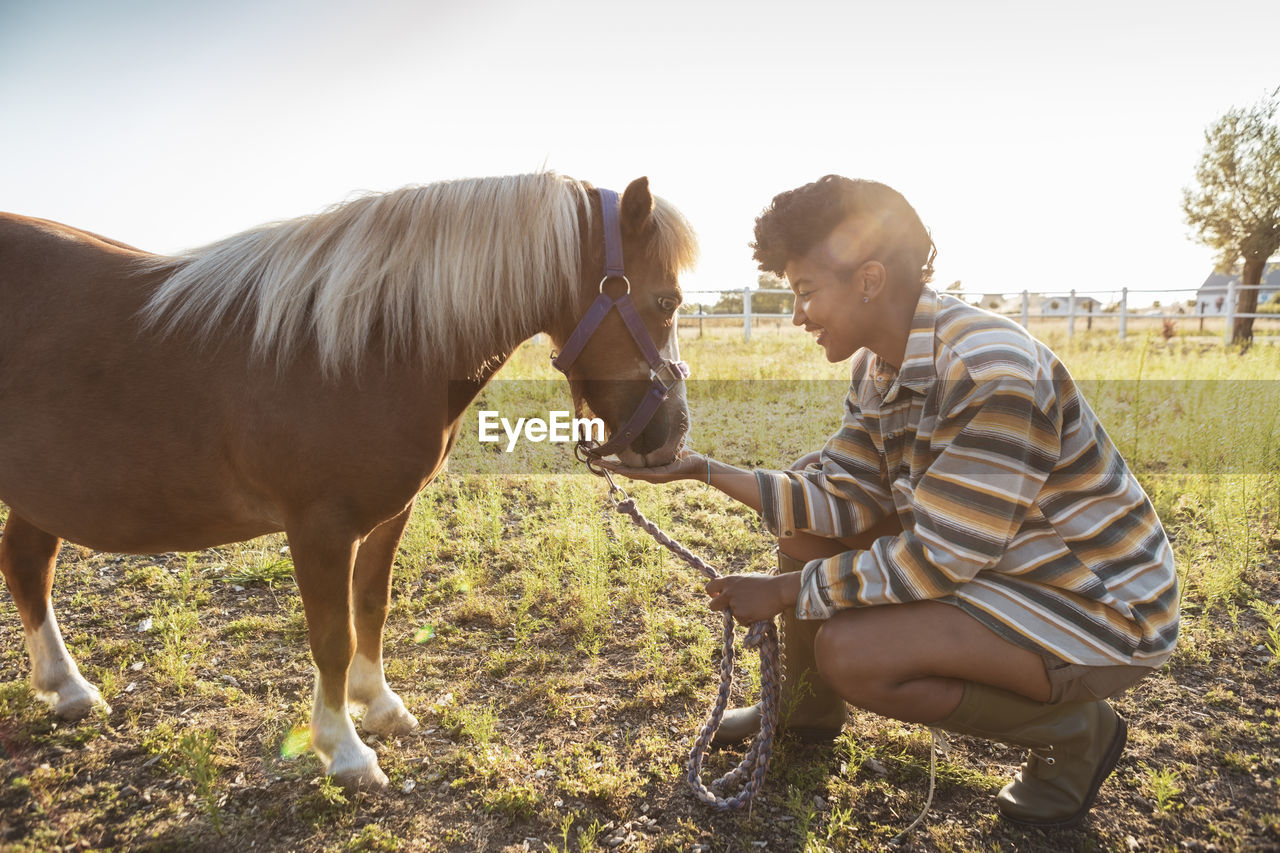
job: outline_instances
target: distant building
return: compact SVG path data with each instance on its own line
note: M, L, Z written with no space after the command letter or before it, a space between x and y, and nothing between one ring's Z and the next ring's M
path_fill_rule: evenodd
M1028 293L1027 298L1028 312L1033 315L1050 316L1067 316L1071 314L1071 294L1049 295L1038 293ZM1023 303L1022 295L984 294L976 304L983 309L996 313L1008 315L1021 314ZM1076 295L1074 312L1077 316L1099 313L1102 309L1102 303L1092 297Z
M1228 286L1231 282L1240 283L1242 269L1238 267L1230 276L1215 271L1208 276L1197 292L1195 310L1197 314L1210 316L1226 314L1226 299ZM1272 262L1267 265L1262 276L1257 305L1261 306L1280 290L1280 263Z
M1039 313L1046 316L1067 316L1073 313L1078 316L1084 314L1095 314L1101 310L1101 302L1091 297L1078 295L1074 297L1074 312L1072 308L1072 295L1038 295L1032 294L1031 299L1032 306L1039 305Z
M998 294L984 294L976 303L977 306L986 310L997 313L1004 313L1007 309L1007 305L1011 300L1007 299L1005 295L997 293ZM1020 296L1018 300L1019 309L1020 311Z

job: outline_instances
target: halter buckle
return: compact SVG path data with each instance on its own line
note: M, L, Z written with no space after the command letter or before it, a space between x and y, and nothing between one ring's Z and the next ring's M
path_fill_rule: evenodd
M688 367L682 362L664 361L656 368L651 369L650 374L651 381L660 387L665 394L673 387L688 376Z

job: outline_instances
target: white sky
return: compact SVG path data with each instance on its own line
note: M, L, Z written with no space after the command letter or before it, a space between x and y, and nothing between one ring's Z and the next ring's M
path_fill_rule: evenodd
M701 235L704 259L685 289L742 287L756 281L748 247L754 218L774 194L831 172L889 182L914 203L939 246L937 286L961 279L967 288L986 292L1194 288L1211 269L1213 254L1191 241L1180 210L1181 188L1191 182L1206 126L1232 106L1250 105L1280 84L1280 64L1268 35L1280 31L1280 3L1097 0L981 2L694 2L411 0L224 0L199 4L169 0L0 0L0 209L59 220L159 252L200 245L266 221L311 213L361 192L460 177L550 169L620 190L638 174L685 212Z

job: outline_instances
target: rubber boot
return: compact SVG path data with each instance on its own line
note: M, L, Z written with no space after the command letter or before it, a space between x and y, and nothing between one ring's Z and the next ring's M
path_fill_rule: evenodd
M788 732L803 741L816 743L833 741L840 733L848 717L847 707L843 699L822 680L817 672L814 651L814 641L823 620L799 620L793 610L789 609L782 613L783 681L781 691L781 732ZM761 713L759 703L751 706L726 711L712 742L716 746L733 745L755 735L760 729ZM805 563L778 552L778 574L802 570Z
M1127 742L1127 724L1106 701L1045 704L993 687L966 681L961 702L949 716L933 725L938 728L1030 748L1030 752L1013 781L1000 792L996 802L1003 817L1015 823L1049 829L1073 827L1087 815L1103 782L1114 769Z

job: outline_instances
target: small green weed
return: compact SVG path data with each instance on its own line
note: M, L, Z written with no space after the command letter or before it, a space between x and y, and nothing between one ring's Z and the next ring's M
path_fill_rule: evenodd
M579 829L577 835L580 853L589 853L599 848L599 838L603 834L604 830L603 826L597 821L593 821L590 825Z
M199 616L196 610L159 601L154 611L153 630L161 636L161 646L153 658L156 671L168 679L179 694L185 695L186 690L194 682L194 664L204 653L207 643L198 640Z
M387 853L404 848L404 842L391 831L376 823L370 823L361 828L360 832L353 836L346 844L343 849L349 853Z
M534 814L541 798L532 784L509 781L486 791L482 799L486 810L505 815L511 819L526 818Z
M195 785L197 797L216 828L221 828L221 815L216 788L218 772L214 751L218 738L217 731L211 730L188 729L180 736L170 752L168 762L172 768Z
M636 768L622 762L617 754L605 748L593 746L592 748L574 747L552 761L557 767L559 786L567 795L594 797L605 801L616 802L634 794L640 789L642 781Z
M1252 602L1253 609L1264 621L1264 629L1266 636L1265 646L1272 656L1271 660L1267 662L1266 666L1269 671L1275 668L1280 662L1280 603L1271 604L1259 599Z
M298 816L315 823L327 820L342 814L351 807L351 802L341 785L328 775L320 775L312 783L314 791L303 798L298 805Z
M799 837L806 840L806 850L811 842L811 831L813 824L817 817L817 811L815 807L813 797L808 789L796 786L788 786L784 806L788 814L796 820L796 830Z
M581 853L591 853L599 848L599 839L604 830L602 825L597 821L592 821L589 826L580 827L576 832L577 850ZM561 843L557 845L553 843L547 843L548 853L569 853L573 849L570 840L570 832L579 815L575 813L564 816L559 826Z
M1145 772L1144 788L1154 802L1158 813L1165 814L1181 808L1182 804L1176 800L1184 791L1178 772L1171 768L1155 769L1143 764Z
M240 640L256 638L269 631L281 629L276 620L262 615L247 615L227 623L219 633L224 638L234 640Z
M290 557L286 555L257 561L249 561L241 563L233 570L227 573L222 579L227 583L245 586L260 584L273 587L278 583L292 579L294 574L294 566Z
M446 729L452 729L465 736L479 746L486 747L493 742L497 729L498 715L495 703L481 707L466 705L451 705L441 711L441 721Z

